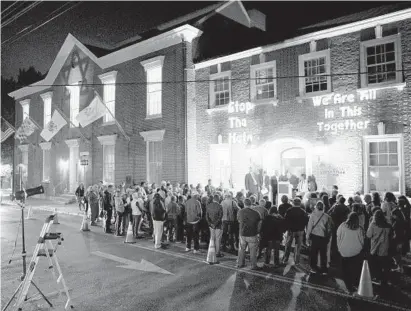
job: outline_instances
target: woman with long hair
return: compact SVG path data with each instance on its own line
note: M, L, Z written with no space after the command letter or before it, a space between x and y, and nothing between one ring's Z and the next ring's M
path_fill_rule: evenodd
M323 203L324 203L324 211L326 214L329 210L331 206L330 205L328 194L324 194L323 192L322 196L320 195L321 198Z
M161 248L161 243L163 234L164 226L164 222L166 218L166 211L164 207L164 203L162 202L161 197L159 193L156 193L154 196L152 215L153 219L154 235L154 240L155 246L154 246L156 249Z
M348 215L348 219L339 226L337 232L337 243L338 249L342 257L342 271L343 279L349 292L355 292L356 286L359 282L359 278L361 273L362 256L362 252L364 245L364 235L359 223L359 218L357 214L352 212Z
M388 276L390 265L389 251L390 237L392 231L390 226L387 222L382 211L381 210L377 210L374 215L369 227L367 231L367 236L371 241L370 258L371 270L372 274L383 286L387 284Z
M377 192L373 192L372 195L372 203L373 207L381 207L381 198L379 193Z

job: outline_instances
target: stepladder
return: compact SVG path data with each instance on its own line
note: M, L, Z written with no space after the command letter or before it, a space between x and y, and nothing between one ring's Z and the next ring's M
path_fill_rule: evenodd
M47 258L48 262L48 269L59 286L58 292L60 299L63 293L66 295L67 299L64 309L72 308L70 295L58 260L56 252L58 247L64 240L62 233L50 232L50 229L53 223L55 215L51 215L46 218L41 231L31 259L28 265L27 271L22 281L14 293L9 302L2 311L7 309L14 297L16 297L16 302L13 309L16 310L23 310L24 303L35 297L26 297L32 284L51 308L53 305L47 297L42 292L38 286L34 283L33 278L40 259L41 258ZM57 242L53 245L52 241Z

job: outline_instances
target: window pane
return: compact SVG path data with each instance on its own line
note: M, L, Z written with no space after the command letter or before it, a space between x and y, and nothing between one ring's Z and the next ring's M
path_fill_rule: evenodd
M370 166L378 166L378 159L377 155L372 155L371 153L370 158Z
M388 166L388 155L386 154L380 154L378 158L379 160L379 166Z
M390 154L389 157L389 165L392 166L398 166L398 155L396 154Z
M378 191L385 192L389 191L394 192L399 192L399 167L371 167L369 173L370 191Z
M396 141L392 141L390 142L389 143L389 152L391 153L395 153L399 152L397 150L397 143Z
M387 153L388 151L388 142L379 142L379 153Z

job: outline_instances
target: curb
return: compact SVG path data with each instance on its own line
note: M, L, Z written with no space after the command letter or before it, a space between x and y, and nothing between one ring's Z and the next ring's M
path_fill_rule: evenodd
M45 211L54 212L54 207L44 206L32 206L31 204L31 208L33 209ZM59 209L57 207L58 213L58 214L62 214L74 216L81 216L81 218L84 214L84 212L75 212L59 211ZM21 208L17 205L12 203L5 203L7 204L2 203L2 205L20 209ZM27 207L26 208L30 206L30 204L29 204L25 206Z

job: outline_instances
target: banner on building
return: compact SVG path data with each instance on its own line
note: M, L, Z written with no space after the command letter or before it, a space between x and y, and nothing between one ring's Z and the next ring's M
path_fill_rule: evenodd
M43 138L47 142L51 140L60 130L63 127L67 124L67 122L57 110L54 110L53 116L52 117L40 134Z
M28 138L36 129L40 129L31 119L30 117L26 117L21 125L17 130L15 134L15 138L20 140L21 141L22 141Z
M104 104L102 102L99 96L95 96L89 106L84 109L77 115L76 120L80 123L82 127L85 127L90 124L102 117L106 114L106 108Z
M2 118L1 119L1 143L2 143L12 135L15 131L14 127L10 125L7 121Z

